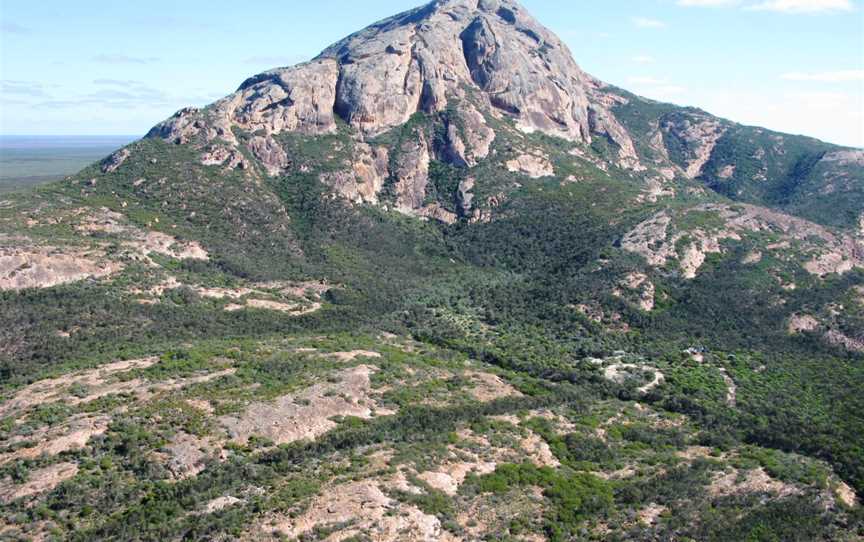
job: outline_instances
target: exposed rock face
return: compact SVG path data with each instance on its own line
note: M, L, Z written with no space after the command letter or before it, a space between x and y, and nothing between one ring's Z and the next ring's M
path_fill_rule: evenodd
M310 507L301 515L278 522L274 531L283 538L294 539L303 538L317 527L347 526L339 531L333 540L340 540L357 537L380 542L411 542L452 541L456 539L442 528L440 521L434 516L423 513L417 507L402 504L386 495L382 490L381 483L363 481L350 483L328 489L311 503Z
M820 324L818 320L812 316L808 315L796 315L791 316L788 325L788 330L790 334L795 334L805 332L809 332L817 330L820 326Z
M640 224L623 237L621 245L625 250L642 255L650 266L659 267L665 265L668 260L677 258L682 275L689 279L695 278L706 259L707 254L724 252L722 241L729 239L739 241L746 236L762 234L776 234L786 240L765 247L772 251L789 249L793 240L800 246L796 256L802 259L801 266L809 273L820 276L824 276L835 273L842 274L864 266L864 247L850 236L838 235L819 225L765 208L749 205L730 206L709 204L692 207L677 218L684 218L689 214L702 214L713 218L718 222L714 227L696 228L684 231L675 231L672 217L665 210ZM690 239L683 247L678 247L679 241Z
M234 169L238 168L245 169L246 164L242 156L238 151L229 149L225 147L219 146L206 152L201 155L201 161L202 165L215 165L224 166L228 169Z
M103 434L107 431L110 420L107 416L79 414L59 426L51 427L43 427L24 437L8 439L7 443L13 445L28 441L29 447L20 447L14 451L0 454L0 465L4 465L10 462L18 460L30 460L42 457L52 457L64 452L80 449L86 446L91 437Z
M208 440L180 431L165 448L170 456L167 466L175 477L181 479L194 476L204 470L206 461L213 452L215 447Z
M724 236L701 238L687 246L680 258L679 264L684 278L691 279L695 278L699 269L705 261L707 254L722 252L719 241L724 238L733 237L724 235Z
M837 151L826 154L822 159L823 162L828 162L843 166L851 166L864 167L864 150L851 149L847 150Z
M249 143L249 148L252 152L259 160L271 176L280 174L289 164L288 157L283 148L271 137L255 136Z
M457 193L457 197L460 207L462 216L468 216L470 213L473 205L474 195L472 191L476 182L473 177L469 177L460 182Z
M447 161L459 166L473 167L481 160L489 155L490 148L495 138L495 132L487 126L484 116L471 104L461 104L457 110L459 123L448 119L447 126L447 141L448 145L445 151Z
M182 242L172 236L156 231L147 231L149 232L139 234L138 240L128 242L128 245L145 255L155 253L181 260L185 259L208 260L210 255L196 242L192 241L186 242Z
M173 142L177 144L184 144L190 142L194 136L207 129L207 124L205 118L200 109L192 107L187 107L177 112L170 118L157 125L148 132L147 137L165 139Z
M680 164L684 170L685 175L691 179L699 176L710 157L717 143L726 131L725 127L716 119L707 115L695 116L672 115L666 118L660 127L665 135L664 139L668 142L670 138L678 139L684 150L684 163Z
M535 75L538 68L553 77L549 65L572 65L565 48L555 38L544 58L532 57L531 53L537 46L550 41L550 35L531 21L524 18L518 9L501 7L498 12L507 15L496 17L480 16L473 19L460 35L465 58L472 79L479 87L490 95L490 101L494 106L518 116L518 126L527 131L539 130L558 133L577 140L585 140L589 137L588 100L583 81L565 80L559 87L550 76L539 80ZM517 33L506 31L510 25L515 26ZM574 70L572 75L581 78L585 75ZM534 80L534 85L522 83Z
M486 124L485 114L509 116L523 132L539 131L583 143L591 142L592 133L608 137L619 147L622 163L638 163L632 141L610 110L617 101L604 91L605 85L581 71L565 45L513 1L437 0L428 5L381 21L327 48L316 60L288 68L276 69L248 79L235 93L202 110L185 109L153 129L149 135L184 144L199 139L237 144L232 128L258 134L249 146L273 176L287 165L287 158L277 149L271 136L285 131L316 135L336 132L336 116L368 136L405 124L416 112L438 113L453 105L461 122L447 125L447 159L458 165L472 166L487 156L496 133Z
M729 179L733 177L735 173L736 169L736 165L726 165L718 171L717 176L721 179Z
M864 339L851 337L837 330L830 330L825 335L825 340L829 343L844 348L849 351L862 353L864 350Z
M389 153L386 147L373 147L362 142L355 145L352 162L346 164L347 170L322 174L320 178L323 183L329 186L338 194L350 201L356 203L378 203L378 196L389 175Z
M521 173L527 176L535 179L555 175L553 166L549 161L548 157L538 154L521 154L515 158L506 162L506 166L509 171Z
M296 131L307 134L321 134L335 131L334 104L336 100L336 87L339 71L337 63L327 58L298 65L290 69L276 70L256 76L243 83L235 95L222 101L217 109L221 115L252 132L261 129L270 134Z
M625 236L621 244L624 249L642 255L651 266L663 266L668 258L674 254L674 247L667 244L660 244L666 239L668 230L672 220L668 214L661 212L650 219L640 224Z
M745 472L746 474L734 469L726 473L718 473L709 487L709 491L712 495L719 496L737 495L753 493L769 493L784 497L801 493L796 487L771 478L762 467Z
M341 383L317 384L299 394L285 396L272 403L252 403L241 416L223 416L218 419L235 442L246 443L251 436L266 437L278 445L304 439L315 439L338 425L330 419L336 416L354 416L368 419L373 416L374 401L369 398L371 390L370 375L377 369L362 365L340 373Z
M458 215L447 210L436 203L437 204L431 204L424 207L418 211L418 215L426 218L435 220L447 224L454 224L458 219Z
M0 290L16 290L30 288L45 288L91 278L104 277L122 269L122 264L107 260L104 254L98 251L73 250L67 249L62 250L50 247L0 247Z
M653 310L655 305L655 292L656 290L654 285L644 273L633 272L627 275L620 284L621 288L639 294L635 301L638 306L644 311L649 312ZM624 292L617 290L614 293L620 297L624 297Z
M102 162L101 168L103 173L111 173L117 170L126 160L130 155L130 151L127 149L122 149L112 154Z
M430 157L429 149L424 135L419 133L417 138L405 142L402 146L395 175L396 181L397 210L409 214L423 206L428 180Z
M77 464L65 462L48 466L31 472L27 482L20 485L15 484L8 480L0 481L0 502L8 503L16 499L27 497L50 491L64 481L73 477L77 474L79 469Z

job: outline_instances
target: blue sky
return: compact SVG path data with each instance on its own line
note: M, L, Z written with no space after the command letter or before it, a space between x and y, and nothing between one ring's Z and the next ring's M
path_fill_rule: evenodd
M246 77L267 69L311 58L329 44L369 23L420 4L422 0L319 0L315 2L259 0L253 3L217 0L151 0L144 2L97 0L0 0L0 134L139 134L185 105L203 105L233 91ZM522 0L522 4L569 45L581 67L604 80L652 98L699 107L733 120L788 132L806 134L837 143L864 147L864 13L861 0Z

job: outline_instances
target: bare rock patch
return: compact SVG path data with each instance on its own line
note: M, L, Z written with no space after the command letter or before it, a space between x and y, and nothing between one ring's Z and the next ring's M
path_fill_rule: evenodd
M799 494L800 490L796 487L771 478L762 467L744 472L732 468L729 472L717 474L708 488L709 494L715 497L719 497L757 493L770 493L780 497L784 497Z
M75 463L66 462L56 464L30 472L27 481L21 484L15 484L10 480L0 481L0 501L7 503L22 498L29 497L47 492L53 489L63 482L76 476L80 467Z
M473 397L479 401L484 402L492 401L499 398L517 396L522 396L522 394L499 376L489 373L474 371L470 371L465 374L474 384L470 392Z
M662 514L668 510L666 506L655 504L657 503L652 503L639 511L638 515L640 522L646 525L654 525Z
M131 154L128 149L124 148L124 149L119 150L112 154L104 160L101 165L101 169L103 173L112 173L121 167L130 156Z
M623 237L621 245L624 250L642 255L650 266L662 267L671 259L677 259L683 277L691 279L695 277L709 254L724 253L723 240L741 241L745 235L772 234L780 236L782 240L765 246L766 251L787 250L795 243L800 247L794 254L801 260L803 268L812 274L823 276L833 273L843 274L857 267L864 268L864 245L849 236L836 235L826 228L804 220L764 208L748 205L732 205L704 204L680 212L673 218L668 211L663 211L638 225ZM694 213L707 217L715 224L678 231L674 226ZM754 254L748 263L754 263L763 256L760 251L758 258Z
M326 540L336 541L362 535L378 542L426 542L451 540L450 535L443 529L439 520L434 516L423 513L416 507L399 503L385 494L379 482L373 481L359 481L332 487L314 499L305 512L295 518L281 518L273 522L270 531L284 538L294 539L312 532L316 527L321 528L348 525Z
M76 450L85 447L92 437L104 434L107 430L110 420L109 416L83 414L75 416L61 425L43 427L28 435L14 437L5 441L4 445L13 445L26 442L28 446L19 448L11 452L0 454L0 465L23 459L34 459L44 456L55 456L64 452Z
M647 393L664 382L665 378L662 372L655 368L648 365L640 365L629 363L614 363L603 368L603 376L608 380L619 384L623 384L630 379L637 377L642 378L638 373L643 372L649 372L653 374L652 380L636 390L641 393Z
M110 384L113 377L121 373L130 371L134 369L143 369L158 363L159 359L154 357L140 359L119 361L88 370L39 381L29 385L15 393L11 398L0 405L0 416L6 416L21 412L26 409L53 401L81 399L69 393L69 388L74 385L90 391Z
M526 154L519 154L517 157L506 162L505 165L509 172L521 173L531 178L536 179L555 175L554 169L547 156L540 153Z
M18 290L30 288L47 288L88 279L105 277L117 272L123 268L122 264L108 259L102 251L73 248L35 247L0 247L0 290Z
M804 314L795 314L790 317L788 325L788 332L791 334L796 334L804 332L809 332L817 330L821 325L819 321L813 316Z
M312 440L338 426L331 418L339 416L351 416L368 419L376 415L384 415L392 413L377 407L372 395L370 376L377 368L361 365L337 373L338 382L328 382L316 384L301 392L284 396L270 403L251 403L241 415L221 416L219 420L235 443L244 444L253 436L266 438L278 445L305 439Z
M219 448L209 439L199 437L180 431L165 448L170 457L167 467L176 478L181 479L192 477L204 470L207 459L213 456Z

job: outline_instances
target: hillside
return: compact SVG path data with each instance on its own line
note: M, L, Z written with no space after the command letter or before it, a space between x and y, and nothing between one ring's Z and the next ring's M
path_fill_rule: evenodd
M440 0L373 25L331 46L310 62L257 75L208 108L182 110L130 145L57 184L0 198L0 531L9 539L222 540L855 540L864 535L864 514L857 499L864 482L864 152L733 123L701 111L654 102L605 84L580 69L566 46L512 0Z

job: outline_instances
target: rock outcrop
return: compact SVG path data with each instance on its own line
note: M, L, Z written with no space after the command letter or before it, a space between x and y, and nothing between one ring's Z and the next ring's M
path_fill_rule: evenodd
M864 268L864 246L849 235L836 234L817 224L768 209L751 205L734 206L708 204L691 207L673 219L667 211L662 211L636 226L621 239L621 246L624 250L641 255L651 267L662 267L671 259L677 259L682 276L688 279L694 278L706 260L706 254L724 253L723 240L740 241L746 237L760 235L776 235L785 241L765 246L770 251L787 250L794 241L799 248L794 254L803 269L812 274L822 277L832 274L843 274L858 268ZM676 222L699 216L715 221L714 225L677 230Z
M18 290L30 288L45 288L92 278L105 277L123 268L122 264L108 260L103 252L96 250L62 250L55 247L0 247L0 290Z
M396 182L395 186L397 210L409 214L422 207L424 203L428 181L429 168L431 156L424 134L418 134L416 138L404 142L400 150L395 174Z
M346 169L340 171L323 173L320 177L321 181L343 197L348 200L355 203L378 203L378 196L389 175L389 153L386 147L373 147L365 143L360 142L354 146L353 159L344 164Z
M607 92L606 86L579 69L566 45L512 0L439 0L379 22L332 45L312 61L259 74L245 81L235 93L203 109L186 108L152 129L148 135L180 144L211 145L202 153L202 163L234 169L245 165L235 130L254 135L245 145L269 176L282 175L291 165L291 160L275 136L285 132L316 136L338 132L339 121L346 123L364 140L405 124L417 113L435 114L443 126L443 141L417 141L396 149L402 157L394 172L398 210L415 213L423 207L429 159L434 156L459 167L472 167L488 157L497 133L490 127L489 118L508 118L523 133L540 132L578 143L590 143L595 135L607 139L618 148L621 166L639 169L639 160L630 137L611 110L622 99ZM335 192L354 202L375 203L387 176L384 152L361 148L359 158L343 171L322 178ZM533 178L554 174L549 164L521 160L516 167Z
M101 164L101 169L103 173L112 173L118 169L128 159L131 154L129 150L124 148L124 149L119 150L107 157Z
M660 126L663 142L677 141L677 146L683 154L683 161L680 165L685 175L692 179L701 175L705 165L709 160L718 142L727 129L719 120L706 114L700 115L682 115L674 114L664 119Z
M611 175L638 177L644 171L647 188L638 203L653 203L676 194L665 182L680 178L709 180L733 190L732 184L744 182L741 164L731 163L716 151L729 138L741 138L739 126L696 109L668 108L647 115L641 127L622 107L640 111L650 102L609 86L580 69L566 45L513 0L435 0L425 5L378 22L329 46L314 59L291 67L274 69L247 79L234 93L203 109L187 108L150 130L149 137L199 146L202 164L244 170L244 176L272 176L309 172L313 167L292 155L296 150L286 133L311 138L336 138L352 140L353 156L322 155L316 176L332 191L353 204L383 204L407 214L451 220L438 210L457 202L456 214L464 218L491 211L463 198L467 192L427 190L433 160L467 170L489 164L535 179L556 175L557 157L532 150L531 133L555 137L569 154ZM849 191L857 177L849 170L864 166L864 153L858 149L824 148L809 158L829 180L839 176ZM746 181L761 182L780 175L768 158L785 155L784 137L756 130L742 144L760 166ZM685 272L689 277L697 271L705 254L716 249L697 243L690 248ZM849 271L849 257L836 263L830 258L812 263L813 272ZM122 151L103 164L103 169L119 168L126 156Z
M537 153L533 154L521 154L515 158L506 162L505 165L509 171L523 174L534 179L554 175L554 169L547 156Z
M282 172L289 164L289 160L285 151L272 137L256 136L249 143L249 149L259 160L269 175L274 176Z

